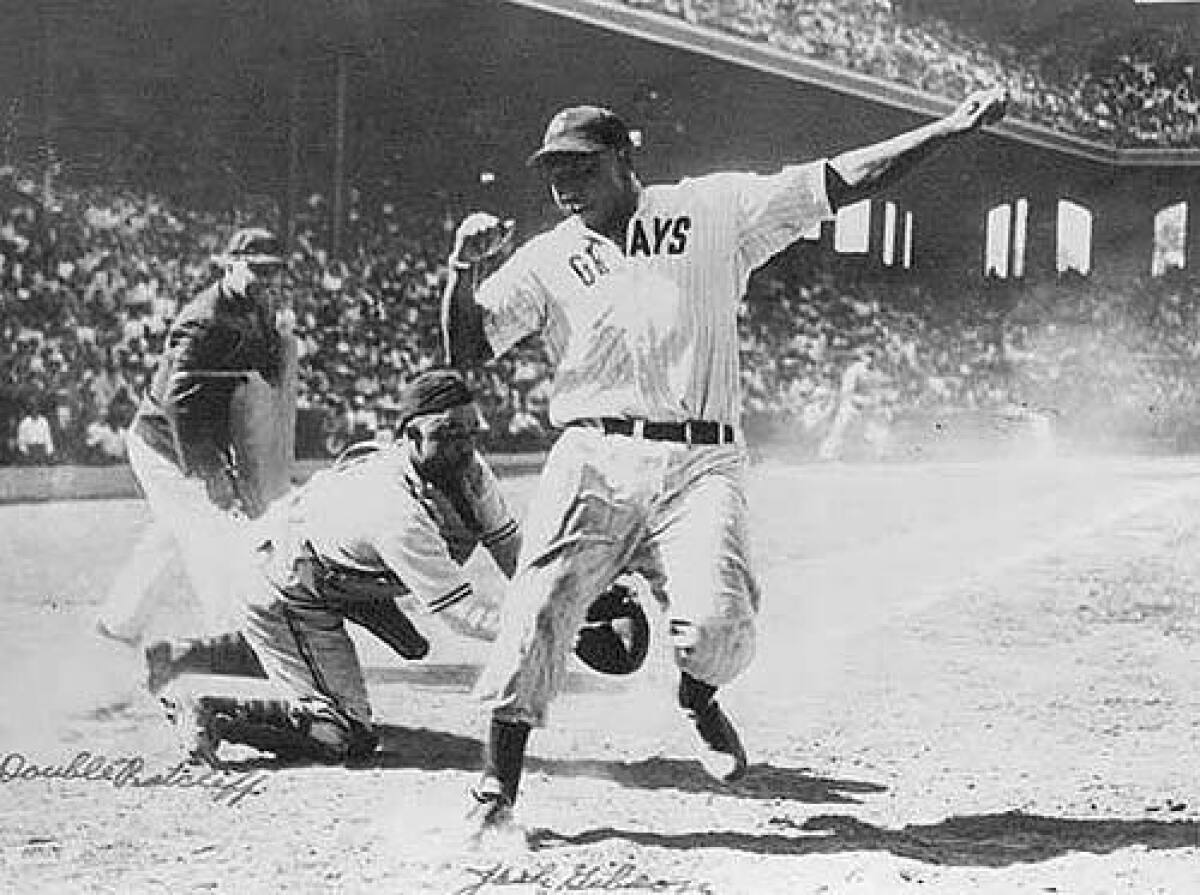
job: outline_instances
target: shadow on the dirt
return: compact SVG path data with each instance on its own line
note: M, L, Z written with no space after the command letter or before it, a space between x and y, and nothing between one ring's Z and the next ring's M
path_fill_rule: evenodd
M817 776L804 769L781 768L766 764L752 764L746 778L728 787L718 784L707 775L696 761L658 757L632 762L608 762L592 760L580 760L532 762L531 768L564 777L588 777L607 780L634 789L667 789L690 793L721 793L743 798L794 801L812 804L858 804L857 795L885 792L886 787L870 782Z
M482 666L476 663L428 663L423 660L398 665L372 666L365 669L365 678L371 686L397 684L427 690L450 690L468 693L474 685ZM563 688L563 693L619 693L629 689L629 685L620 677L602 675L595 672L569 669Z
M527 770L564 778L577 777L601 779L634 789L667 789L690 793L724 793L746 798L796 801L813 804L857 804L856 795L884 792L886 787L874 783L818 776L802 769L780 768L765 764L752 765L746 778L733 786L722 786L707 776L696 761L659 757L629 761L575 760L545 759L529 756ZM376 729L381 735L380 751L369 759L351 766L357 768L400 768L422 770L479 770L482 744L476 739L442 731L382 725Z
M472 689L481 668L475 664L449 663L427 663L422 660L388 665L364 668L364 676L370 686L397 684L435 690L446 689L467 693Z
M796 830L798 835L709 831L684 834L664 834L606 828L563 837L543 830L534 834L535 845L547 847L594 844L612 839L649 847L681 849L714 848L731 849L754 854L799 855L883 850L896 856L938 865L996 867L1044 861L1072 852L1103 854L1137 845L1152 850L1176 849L1200 846L1200 822L1178 821L1056 818L1013 812L998 814L950 818L937 824L910 826L896 830L875 826L845 815L819 815L800 823L786 819L772 821L777 828Z
M367 758L347 760L344 765L349 770L380 769L405 769L434 771L449 770L479 770L482 756L482 745L479 740L451 733L420 728L407 728L390 725L377 725L375 729L380 738L378 750ZM221 770L240 772L255 770L283 771L310 766L317 763L306 759L281 759L266 755L241 760L221 762Z
M717 793L752 799L793 801L811 804L858 804L860 795L883 793L887 787L866 781L818 776L805 769L775 767L768 764L752 764L746 777L732 786L722 786L707 776L696 761L655 756L636 761L568 760L529 757L525 769L561 778L590 778L608 781L630 789L667 790L688 793ZM482 744L478 739L438 730L381 725L376 728L380 736L379 750L368 758L347 763L348 769L401 769L431 771L456 770L474 772L481 768ZM301 765L265 757L221 764L226 771L283 770Z

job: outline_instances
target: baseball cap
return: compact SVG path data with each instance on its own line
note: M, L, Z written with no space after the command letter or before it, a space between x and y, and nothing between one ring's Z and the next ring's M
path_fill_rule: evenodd
M563 109L552 118L546 129L541 146L526 162L530 165L535 165L549 155L560 153L593 153L611 149L620 151L633 148L633 143L626 125L616 114L606 108L589 105L582 105Z
M442 412L453 407L472 403L473 397L469 387L461 374L454 370L442 369L433 369L420 374L402 388L398 397L399 422L397 427L401 429L415 417Z
M245 228L237 231L232 235L223 253L215 257L218 262L227 262L235 260L251 264L265 265L272 264L283 265L285 261L279 239L270 231L263 228Z

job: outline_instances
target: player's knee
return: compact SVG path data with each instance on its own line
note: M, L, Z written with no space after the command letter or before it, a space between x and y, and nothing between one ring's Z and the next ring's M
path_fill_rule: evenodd
M752 619L733 620L716 618L699 621L676 618L670 620L669 629L676 663L679 668L696 679L714 687L720 687L732 681L748 667L753 657L755 648L755 631Z
M566 594L560 594L538 582L531 586L515 588L505 600L501 613L501 628L516 634L520 640L529 640L542 645L552 654L564 653L569 650L582 615L576 620Z
M353 721L334 721L319 719L313 721L306 732L307 737L311 740L315 751L331 760L344 761L364 758L374 752L379 743L379 737L372 725Z

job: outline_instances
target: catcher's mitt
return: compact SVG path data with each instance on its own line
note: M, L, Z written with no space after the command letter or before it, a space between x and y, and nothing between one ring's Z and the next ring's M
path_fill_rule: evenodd
M428 641L393 600L344 600L339 602L339 607L347 620L356 623L372 633L406 660L421 660L428 654L430 646Z
M612 675L628 675L642 667L649 649L650 627L648 619L633 590L621 583L615 583L610 589L596 598L589 607L584 625L580 629L575 646L575 653L581 661L595 671Z

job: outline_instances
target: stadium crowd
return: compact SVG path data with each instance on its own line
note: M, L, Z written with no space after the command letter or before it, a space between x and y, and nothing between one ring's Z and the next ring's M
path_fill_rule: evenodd
M856 359L866 356L884 384L858 400L893 427L941 427L956 419L977 427L1039 417L1049 420L1063 439L1083 445L1150 444L1181 449L1197 445L1200 401L1200 280L1177 271L1158 278L1137 276L1107 280L1069 274L1041 284L1014 286L999 280L936 284L888 277L864 278L851 269L838 273L828 270L790 284L781 278L756 278L743 311L743 379L746 413L751 425L786 437L790 443L815 447L836 408L841 373Z
M208 215L169 210L162 199L121 190L74 190L58 184L51 195L37 180L0 168L0 462L115 462L124 458L121 437L148 385L169 324L180 306L214 277L211 259L230 231L247 219L244 214ZM350 195L347 260L332 261L317 237L325 213L323 197L313 196L298 218L287 287L295 311L303 370L299 407L324 419L329 452L353 438L388 430L396 409L393 401L400 381L435 363L439 346L437 312L450 220L418 220L385 201L368 210L358 193ZM517 447L545 444L546 372L532 351L496 368L479 384L494 443Z
M874 414L895 427L965 415L1002 417L1032 412L1052 416L1063 433L1142 436L1179 444L1196 439L1200 345L1200 282L1182 274L1114 281L1075 277L1017 287L983 279L957 286L863 270L861 261L833 258L799 273L780 263L756 276L741 313L746 425L756 437L779 435L801 450L815 448L835 411L842 374L851 363L868 355L883 384L864 400ZM179 305L211 278L210 259L240 216L192 214L132 191L58 188L50 196L38 182L6 172L0 236L0 454L4 462L118 462L123 456L121 434L145 390L167 328ZM328 453L355 438L388 432L395 419L394 396L402 380L436 363L440 349L437 309L453 218L419 218L388 202L351 193L345 261L333 261L320 243L323 198L314 195L298 219L289 283L301 345L301 408L322 422L321 438ZM548 367L535 345L477 379L491 448L543 448L553 436L546 414L549 386Z
M1100 66L1087 59L1066 65L1057 48L1023 49L975 34L963 26L911 9L901 0L623 0L629 4L772 45L786 51L950 99L999 82L1008 86L1013 96L1012 113L1037 124L1120 147L1200 147L1200 81L1189 41L1130 42L1126 52L1118 52Z

